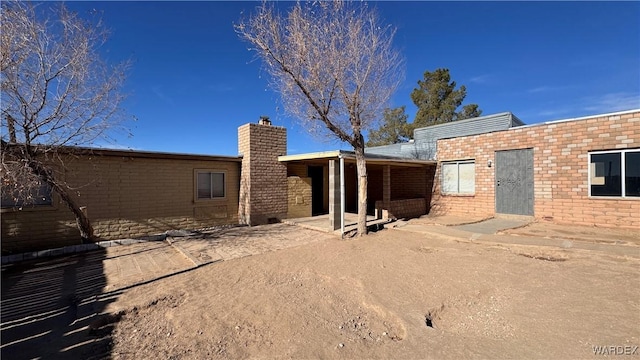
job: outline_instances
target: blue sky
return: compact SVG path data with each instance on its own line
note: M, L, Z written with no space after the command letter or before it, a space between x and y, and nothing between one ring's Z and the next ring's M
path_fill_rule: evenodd
M405 80L392 99L390 106L406 105L411 122L416 112L409 95L426 70L432 71L441 67L449 68L453 80L468 87L465 103L477 103L486 115L510 110L527 124L640 108L640 2L577 2L372 2L385 22L398 27L395 43L406 61ZM237 127L248 122L256 122L262 114L269 116L275 125L288 128L288 154L350 148L345 144L310 136L297 122L283 113L279 95L269 89L267 75L234 31L233 26L242 16L252 12L259 3L255 2L69 2L68 7L83 16L94 9L103 12L103 20L113 33L104 48L106 58L113 60L131 59L133 63L125 91L131 95L123 106L138 120L127 124L133 137L119 136L116 143L100 144L109 147L183 153L237 155Z

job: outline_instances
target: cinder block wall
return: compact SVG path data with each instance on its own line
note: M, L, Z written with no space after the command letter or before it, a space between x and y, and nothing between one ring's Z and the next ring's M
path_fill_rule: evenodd
M243 157L242 164L240 187L240 199L238 211L239 221L244 224L255 225L264 224L286 218L288 205L287 198L287 169L286 165L278 161L278 156L286 155L286 129L282 127L251 123L238 127L238 141L239 153Z
M475 195L469 196L441 195L441 166L437 169L431 212L437 214L449 214L467 216L495 216L495 166L487 167L488 160L495 162L494 151L532 148L534 155L534 217L564 223L617 227L640 228L640 199L627 198L623 199L588 197L588 155L589 151L610 150L640 147L640 111L608 116L600 116L511 129L494 133L439 140L437 155L438 161L475 159Z
M238 195L239 191L239 158L227 160L203 156L176 156L164 159L160 153L155 158L137 157L135 152L127 156L115 156L118 152L101 151L112 155L94 155L68 159L64 179L77 190L73 194L79 206L86 206L88 216L92 222L97 240L107 240L148 235L172 229L190 229L227 224L237 224ZM79 234L73 214L54 193L52 206L44 206L19 210L3 208L1 217L2 254L52 248L80 243ZM226 190L224 198L208 200L197 200L195 193L195 168L225 172Z

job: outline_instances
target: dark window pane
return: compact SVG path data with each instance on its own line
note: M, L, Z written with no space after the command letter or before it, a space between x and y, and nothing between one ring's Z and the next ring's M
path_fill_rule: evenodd
M8 184L2 186L2 191L1 208L7 208L25 206L43 206L52 205L52 189L47 183L41 183L37 188L29 189L15 188Z
M591 159L590 163L591 169L591 196L622 196L621 162L621 153L607 153L605 154L591 154Z
M640 151L635 152L627 152L625 160L625 184L626 196L640 197Z
M206 198L211 198L211 173L197 173L197 196L199 199Z
M224 197L224 173L212 173L213 195L212 197Z

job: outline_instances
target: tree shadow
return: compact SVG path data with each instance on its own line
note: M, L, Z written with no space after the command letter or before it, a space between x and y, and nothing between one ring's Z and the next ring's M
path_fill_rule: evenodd
M37 259L2 267L1 320L0 332L2 341L0 356L7 359L80 359L109 357L111 350L111 333L113 329L113 321L104 321L113 318L102 314L107 304L116 300L118 293L103 294L106 283L103 265L107 250L101 249L90 252L45 259Z

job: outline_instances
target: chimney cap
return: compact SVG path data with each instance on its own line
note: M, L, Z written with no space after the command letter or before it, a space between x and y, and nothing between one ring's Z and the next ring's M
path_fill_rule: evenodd
M271 124L271 120L270 122L269 116L260 116L259 124L262 125L270 126Z

